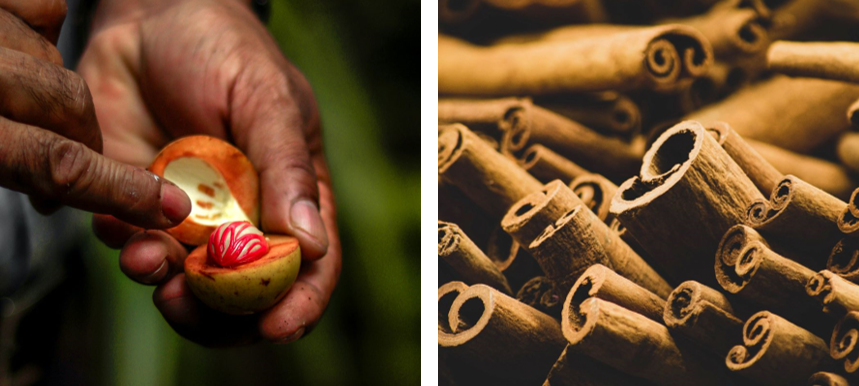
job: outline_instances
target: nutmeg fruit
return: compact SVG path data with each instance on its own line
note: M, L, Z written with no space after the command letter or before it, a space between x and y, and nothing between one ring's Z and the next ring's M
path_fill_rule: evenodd
M187 281L194 295L211 308L229 314L250 314L267 309L283 298L296 279L300 267L301 255L297 239L284 235L264 234L259 229L259 177L249 160L241 151L223 140L206 136L188 136L169 143L157 156L148 170L174 183L186 192L192 201L192 212L181 224L166 231L183 243L199 246L187 256L184 266Z

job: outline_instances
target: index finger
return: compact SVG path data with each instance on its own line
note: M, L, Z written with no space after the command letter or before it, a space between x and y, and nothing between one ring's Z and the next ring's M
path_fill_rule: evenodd
M191 203L186 194L177 187L150 172L106 158L83 145L46 130L12 121L0 117L0 177L0 185L12 189L91 212L112 214L119 219L146 228L165 228L177 225L190 213Z

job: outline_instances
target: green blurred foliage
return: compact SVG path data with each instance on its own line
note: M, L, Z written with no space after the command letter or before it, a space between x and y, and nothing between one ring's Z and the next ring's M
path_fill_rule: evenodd
M304 72L314 89L322 117L325 145L339 208L339 227L343 244L343 268L339 284L321 324L305 338L286 347L263 344L245 348L210 350L184 340L172 331L151 303L152 288L138 285L124 277L117 267L118 254L92 241L83 257L86 281L84 294L76 296L68 307L79 307L75 323L86 327L62 335L60 346L72 352L87 351L70 362L86 362L85 383L122 386L219 385L347 384L390 385L418 384L420 376L418 317L420 187L418 166L419 66L419 2L411 1L352 2L343 0L309 1L274 1L269 28L288 57Z

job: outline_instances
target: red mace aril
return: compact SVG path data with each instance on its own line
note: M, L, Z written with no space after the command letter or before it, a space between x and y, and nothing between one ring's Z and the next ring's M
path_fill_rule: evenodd
M269 250L269 246L262 232L248 222L236 221L222 224L210 235L207 250L208 258L216 264L222 267L231 267L252 262L261 259Z

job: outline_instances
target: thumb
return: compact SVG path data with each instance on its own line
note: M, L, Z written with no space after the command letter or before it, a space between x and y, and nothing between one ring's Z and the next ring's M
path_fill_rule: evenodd
M145 170L115 161L102 156L81 143L66 138L49 131L5 119L0 116L0 140L4 145L0 150L0 184L8 188L91 212L113 215L119 219L144 228L167 228L177 225L190 213L191 205L189 198L182 190L163 179Z
M229 102L231 107L230 126L237 145L244 150L260 173L262 226L265 231L289 234L298 238L303 257L307 259L316 259L324 256L328 248L328 236L320 213L316 171L311 160L311 156L321 156L321 143L318 139L319 131L319 118L309 85L300 73L290 67L286 69L274 68L270 70L258 69L252 74L238 79Z

